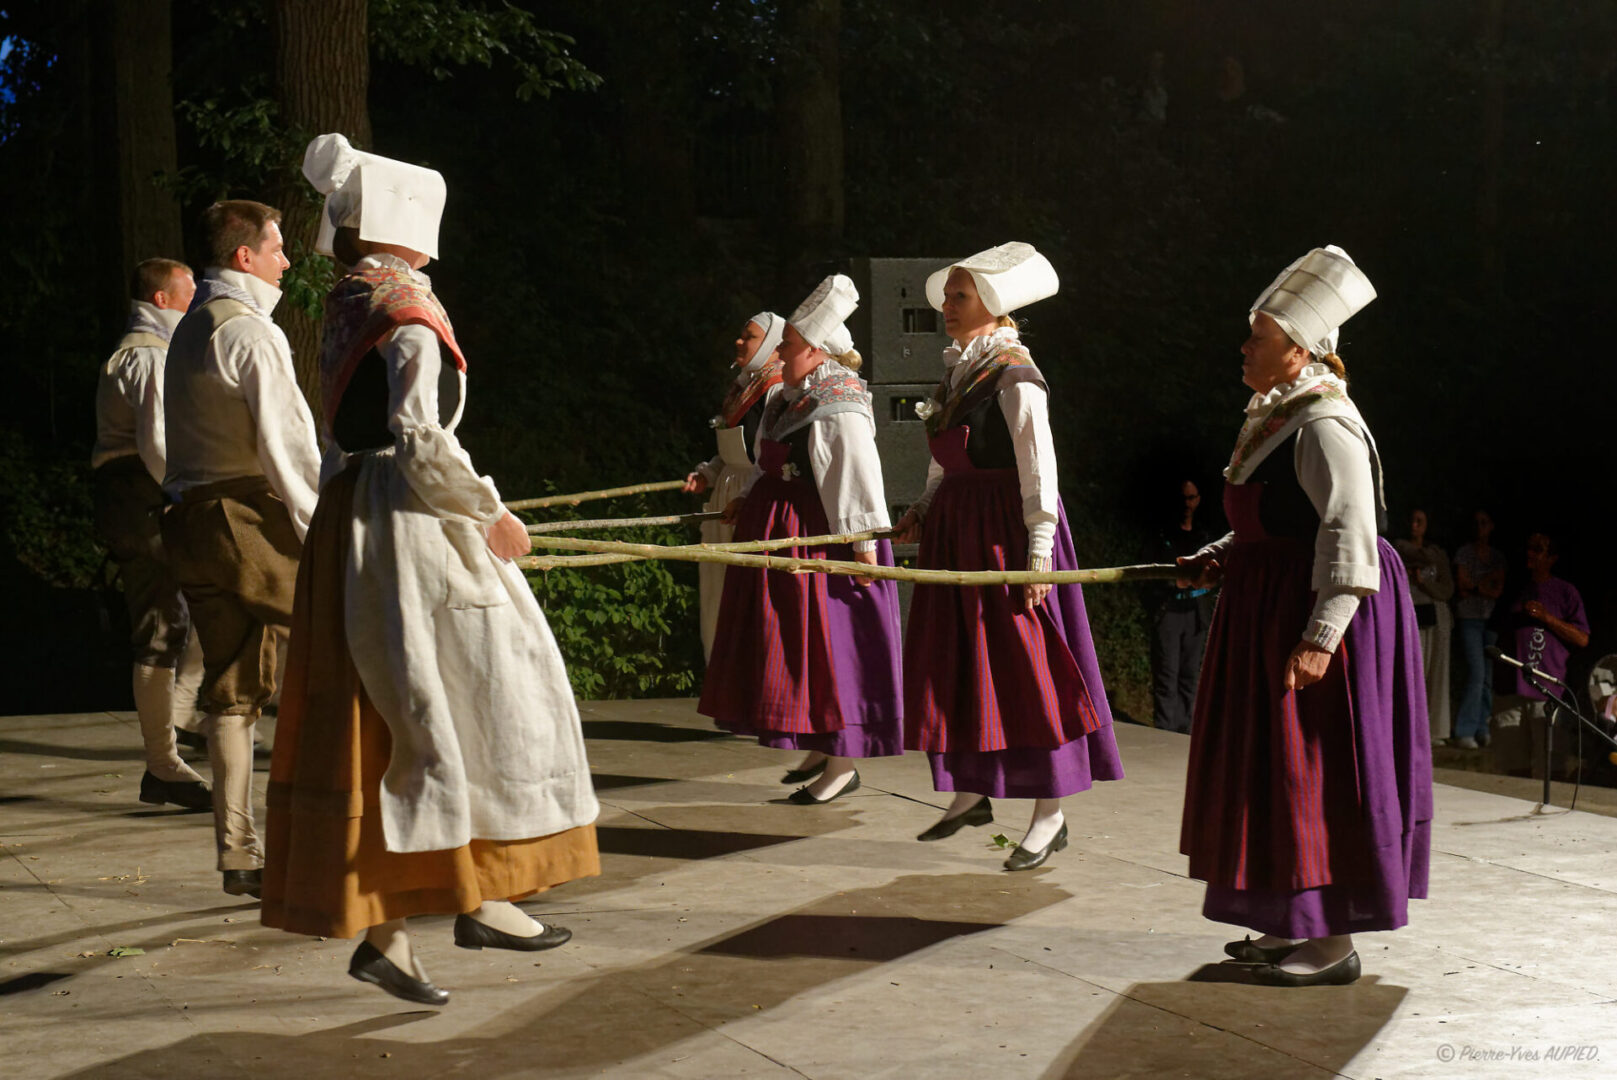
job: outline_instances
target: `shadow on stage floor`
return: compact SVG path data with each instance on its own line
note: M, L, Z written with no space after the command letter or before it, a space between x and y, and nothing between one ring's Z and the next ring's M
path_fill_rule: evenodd
M587 741L625 741L659 743L676 743L710 741L736 738L729 733L711 729L695 729L642 721L610 721L583 719L582 724L583 733Z
M1254 984L1244 964L1208 964L1183 981L1133 984L1074 1040L1043 1075L1043 1080L1115 1077L1197 1076L1200 1080L1322 1080L1337 1074L1376 1038L1409 992L1405 987L1383 984L1370 975L1349 986L1281 989Z
M98 1065L74 1075L112 1078L196 1076L252 1070L256 1061L274 1061L281 1071L363 1078L474 1072L481 1077L579 1075L665 1051L720 1025L764 1015L795 998L882 964L957 938L986 931L1070 898L1066 891L1036 879L1008 883L997 874L907 875L881 886L844 892L667 956L656 963L558 984L525 1000L520 999L469 1034L432 1042L387 1039L386 1030L432 1016L371 991L378 1011L393 1014L306 1035L243 1031L199 1035ZM331 971L334 992L345 992L346 975L335 964ZM760 970L759 956L771 961Z

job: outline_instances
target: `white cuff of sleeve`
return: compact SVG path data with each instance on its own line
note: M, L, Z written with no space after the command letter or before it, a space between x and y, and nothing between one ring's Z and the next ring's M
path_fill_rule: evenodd
M1304 634L1303 639L1329 652L1334 652L1340 642L1360 603L1360 596L1353 591L1327 589L1320 592L1315 604L1308 627Z
M1028 525L1028 545L1030 558L1035 556L1048 558L1052 555L1057 522L1050 520L1043 520Z
M872 552L876 550L878 545L878 541L874 540L855 541L851 546L854 551L861 553Z

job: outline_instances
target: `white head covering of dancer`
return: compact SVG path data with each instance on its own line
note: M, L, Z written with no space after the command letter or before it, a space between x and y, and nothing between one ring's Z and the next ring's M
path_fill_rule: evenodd
M858 306L859 294L851 279L844 275L835 274L825 278L795 311L788 321L810 345L824 350L833 356L845 353L852 348L851 336L843 324Z
M397 244L437 259L439 226L446 198L446 184L437 171L354 149L343 135L334 133L317 136L307 147L302 169L304 175L326 198L316 242L316 251L330 256L337 227L356 227L360 238L371 242Z
M1377 293L1368 278L1343 249L1334 244L1312 250L1288 266L1254 302L1249 313L1249 322L1260 311L1273 317L1292 341L1320 358L1336 351L1340 328L1346 321L1377 297Z
M752 316L749 322L758 326L765 334L749 362L741 369L743 374L751 374L762 368L770 356L780 344L787 321L777 314L769 311L763 311Z
M927 298L933 309L942 310L946 280L955 268L966 270L972 277L980 298L991 315L1001 316L1056 294L1059 288L1059 278L1050 262L1029 243L1009 242L985 250L933 273L926 281Z

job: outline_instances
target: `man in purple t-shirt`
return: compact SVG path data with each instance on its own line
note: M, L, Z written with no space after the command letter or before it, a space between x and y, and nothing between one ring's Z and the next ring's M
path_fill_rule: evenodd
M1588 645L1589 627L1581 594L1567 581L1551 576L1558 554L1554 541L1544 533L1535 533L1527 539L1528 582L1510 606L1502 644L1510 655L1555 677L1564 679L1571 649ZM1511 668L1509 694L1498 697L1493 718L1496 764L1507 772L1542 775L1545 768L1543 740L1547 712L1543 694L1518 670Z

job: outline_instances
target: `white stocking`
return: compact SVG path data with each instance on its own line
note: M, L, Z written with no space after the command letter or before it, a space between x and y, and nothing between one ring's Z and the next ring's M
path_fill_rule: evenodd
M406 930L406 919L397 919L371 927L365 934L365 939L399 969L421 981L429 981L424 969L414 956L409 936Z
M845 757L827 756L825 770L808 788L809 793L817 799L824 801L840 793L852 779L856 771L853 759Z
M513 903L506 901L484 901L479 908L469 913L471 918L492 928L517 937L532 937L544 932L544 926L530 917Z
M194 782L203 779L179 758L172 725L172 708L175 686L175 672L169 668L138 664L133 667L133 689L145 754L147 770L160 780L175 782Z
M1295 974L1313 974L1345 959L1353 950L1351 935L1336 935L1307 940L1281 962L1280 966L1283 971Z
M969 792L956 792L941 821L947 821L960 816L979 804L986 797L980 794Z
M1055 837L1064 821L1060 798L1035 800L1033 815L1027 832L1021 844L1027 851L1037 852L1047 846Z

